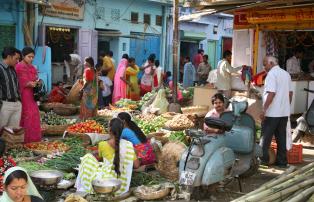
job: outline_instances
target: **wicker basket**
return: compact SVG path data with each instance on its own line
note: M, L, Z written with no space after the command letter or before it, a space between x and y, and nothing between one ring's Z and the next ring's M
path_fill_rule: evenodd
M67 105L63 106L54 107L53 110L55 113L61 116L69 116L74 115L78 112L78 108L75 106L65 106Z
M43 124L42 127L42 134L46 136L63 135L64 131L65 132L69 125L51 125Z
M160 174L160 175L169 180L173 182L177 181L179 178L179 171L177 170L167 170L161 169L157 164L156 169Z
M137 187L133 192L136 197L142 200L154 200L161 199L167 196L170 192L170 188L168 188L164 187L156 191L148 192L142 189L146 187L144 186L139 186L141 187Z
M14 129L9 127L4 127L1 132L1 136L2 138L6 143L7 148L16 148L20 147L20 146L24 141L24 129L22 128L18 128Z
M150 138L154 138L162 143L163 146L165 144L170 141L169 140L167 137L164 137L165 133L159 132L153 132L155 133L151 133L147 135L147 138L152 139Z

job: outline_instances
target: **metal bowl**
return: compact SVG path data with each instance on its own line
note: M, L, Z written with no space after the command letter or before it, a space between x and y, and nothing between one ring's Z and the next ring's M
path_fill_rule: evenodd
M98 193L105 194L114 192L120 189L121 187L122 182L120 180L114 179L95 179L97 180L93 180L92 183L93 188L97 194Z
M30 173L30 176L34 184L41 186L51 186L56 185L60 182L63 177L63 173L59 171L55 170L37 170L39 171L34 171Z

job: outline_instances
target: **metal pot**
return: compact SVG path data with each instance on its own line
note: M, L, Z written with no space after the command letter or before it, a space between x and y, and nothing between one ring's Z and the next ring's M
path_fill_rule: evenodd
M97 180L93 180L92 183L93 188L97 194L98 193L105 194L114 192L120 189L121 187L122 182L120 180L114 179L95 179Z
M37 170L39 171L34 171L30 173L30 176L32 180L34 183L35 184L39 186L51 186L56 185L60 182L63 177L63 173L59 171L55 170Z

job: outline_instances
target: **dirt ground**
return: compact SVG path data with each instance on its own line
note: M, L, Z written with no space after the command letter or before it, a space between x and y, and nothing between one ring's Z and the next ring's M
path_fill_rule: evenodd
M223 187L216 187L209 191L207 195L203 200L198 200L201 201L228 202L232 200L242 196L245 193L255 190L263 184L274 178L284 172L287 169L283 169L276 167L260 167L257 173L250 177L241 180L242 191L241 193L238 181L234 180L230 183ZM314 148L303 148L303 163L297 164L290 164L290 166L295 166L298 168L302 167L314 161Z

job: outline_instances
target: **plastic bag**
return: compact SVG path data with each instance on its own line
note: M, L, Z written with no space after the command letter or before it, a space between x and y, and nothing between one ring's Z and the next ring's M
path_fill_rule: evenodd
M158 113L161 114L162 114L168 111L168 106L169 104L166 98L166 93L164 89L160 89L158 92L156 97L154 101L151 106L153 108L157 108L159 109Z

